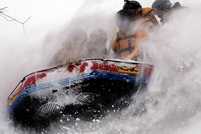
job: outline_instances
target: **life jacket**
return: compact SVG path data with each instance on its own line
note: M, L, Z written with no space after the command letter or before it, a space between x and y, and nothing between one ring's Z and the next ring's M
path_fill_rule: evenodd
M90 41L87 45L87 49L86 58L96 58L94 57L98 58L101 58L106 57L107 53L107 50L105 46L106 42L105 41L103 42L96 42L90 43Z
M57 56L57 60L60 61L66 61L70 59L75 59L76 55L75 57L75 52L72 50L66 49L62 49L64 50L61 50Z
M130 34L126 35L121 33L122 32L117 32L116 38L114 40L112 46L113 51L118 55L118 57L122 58L123 59L127 58L128 56L132 56L129 59L135 60L134 59L139 55L139 51L137 41L137 34Z
M154 15L154 10L152 8L146 7L147 8L142 8L142 15L143 17L148 19L149 21L153 23L153 25L158 25L158 22L155 16Z
M77 59L76 55L75 54L75 50L67 49L68 48L63 48L56 53L56 54L51 60L49 65L52 66L61 64L68 61L69 60L73 59Z

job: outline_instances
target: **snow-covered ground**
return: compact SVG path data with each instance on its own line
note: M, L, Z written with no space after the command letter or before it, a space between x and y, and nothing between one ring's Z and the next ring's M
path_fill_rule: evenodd
M99 130L87 133L107 134L105 133L134 134L140 133L143 134L198 134L201 130L200 126L201 122L201 102L200 104L201 96L201 51L201 20L200 16L201 0L192 1L186 0L179 0L181 4L188 8L184 11L176 13L172 16L172 20L159 28L156 32L150 35L150 42L143 45L144 51L152 57L156 69L151 80L149 88L149 93L144 96L148 100L145 104L147 107L147 112L140 116L133 116L136 105L131 105L127 110L123 111L122 118L116 120L115 118L102 120L106 126L101 126ZM30 15L31 17L24 25L25 33L22 25L14 21L8 21L0 16L0 30L1 28L0 39L1 43L0 48L0 60L1 64L0 69L0 125L0 133L5 134L17 133L9 126L5 115L6 111L6 98L24 76L34 71L46 68L49 60L61 46L69 27L74 26L79 26L85 29L87 33L98 26L105 29L112 36L115 28L113 18L116 12L122 8L123 0L119 1L113 0L81 0L77 1L63 0L29 0L20 0L16 1L12 0L2 0L0 4L2 8L8 6L9 11L3 12L21 21L26 20ZM153 1L141 0L142 7L150 7ZM153 105L154 100L160 101L157 106ZM72 129L69 133L74 133ZM176 2L175 0L171 2Z

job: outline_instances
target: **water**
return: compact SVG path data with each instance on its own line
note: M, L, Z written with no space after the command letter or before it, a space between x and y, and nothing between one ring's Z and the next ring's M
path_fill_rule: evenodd
M188 7L187 11L177 13L172 16L173 20L162 26L150 36L151 40L147 43L143 45L144 52L151 57L155 70L153 74L148 88L149 92L136 98L137 102L133 102L131 106L122 112L122 116L117 118L117 115L113 114L102 121L96 120L91 124L86 122L79 124L84 127L88 126L89 130L84 133L110 134L114 133L121 134L153 134L157 133L164 134L196 134L201 131L200 127L201 93L200 86L201 88L201 52L201 30L201 20L199 12L201 1L192 2L185 0L181 0L180 3ZM83 27L88 33L99 24L99 27L107 28L107 32L113 34L115 27L110 25L112 22L111 16L122 7L123 1L118 2L113 0L109 1L103 0L92 1L88 0L77 2L67 1L61 0L56 2L42 1L27 2L22 0L17 4L11 0L6 2L4 0L1 4L9 7L8 13L22 20L24 20L31 15L31 19L25 24L25 34L21 25L15 22L9 22L0 17L0 26L3 31L0 38L1 40L0 59L1 63L0 72L1 76L0 93L0 115L0 133L5 134L19 133L9 126L9 122L5 116L6 110L5 106L7 97L21 79L26 75L34 71L46 68L47 62L51 57L55 51L61 47L62 40L65 38L65 34L69 26L76 25ZM136 115L135 110L142 102L146 107L146 113ZM142 0L143 5L148 6L153 2ZM76 133L74 129L62 128L68 129L69 133ZM61 133L60 130L54 129L51 133ZM65 12L68 18L63 17ZM66 7L76 7L67 9ZM103 20L103 18L108 18Z

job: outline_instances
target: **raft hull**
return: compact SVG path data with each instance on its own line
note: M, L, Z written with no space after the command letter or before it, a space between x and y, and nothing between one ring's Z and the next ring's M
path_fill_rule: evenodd
M32 73L24 78L18 85L8 98L8 112L11 119L13 120L15 124L20 124L31 128L48 127L51 122L55 122L70 115L73 118L79 118L83 120L91 120L96 118L104 117L109 111L114 109L119 110L129 106L131 100L133 95L140 90L144 90L148 83L153 67L154 66L148 64L135 62L128 62L116 60L92 59L83 60L74 62L70 62L59 66Z

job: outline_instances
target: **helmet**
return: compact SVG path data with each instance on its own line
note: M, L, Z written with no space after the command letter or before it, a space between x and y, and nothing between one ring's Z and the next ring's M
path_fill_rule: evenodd
M106 42L107 40L107 35L106 31L100 28L96 28L98 29L94 29L91 33L89 38L96 38L96 40L102 42Z
M126 1L124 4L123 9L127 9L132 10L136 13L134 14L142 14L142 7L140 3L136 1Z
M170 9L172 5L173 4L169 1L171 0L155 0L153 4L152 3L152 8L157 10L161 10L165 11Z
M69 32L67 39L67 41L72 43L75 44L81 44L87 41L87 34L82 28L78 27L73 27L75 28L72 28Z
M117 21L119 21L126 20L130 22L134 21L135 17L135 15L132 10L124 9L121 10L116 13L116 17L115 15Z
M130 27L132 23L133 22L134 22L136 16L133 12L132 10L123 9L117 12L115 18L116 16L116 24L120 31L124 33L128 31L129 31Z

